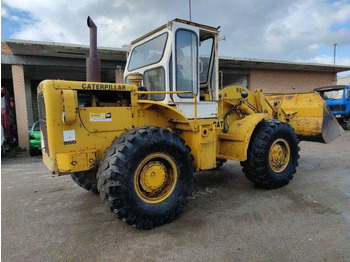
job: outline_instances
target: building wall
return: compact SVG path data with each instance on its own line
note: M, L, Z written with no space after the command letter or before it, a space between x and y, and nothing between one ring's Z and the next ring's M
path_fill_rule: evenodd
M13 84L14 92L15 105L16 117L17 126L18 140L18 144L20 147L28 149L29 147L28 129L29 125L28 124L27 103L27 99L25 87L25 79L24 74L23 65L12 65Z
M1 42L1 54L11 55L12 53L10 49L6 43L5 42Z
M253 69L250 71L249 84L251 90L262 89L266 93L275 93L302 92L311 91L315 88L323 86L334 85L337 83L336 73L321 72L301 71L268 70L262 69Z

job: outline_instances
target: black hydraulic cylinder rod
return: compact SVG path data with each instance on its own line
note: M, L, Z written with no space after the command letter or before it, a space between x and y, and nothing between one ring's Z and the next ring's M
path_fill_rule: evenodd
M87 24L90 29L90 55L86 60L86 80L92 82L99 82L100 80L100 61L97 56L97 27L89 15L87 19Z

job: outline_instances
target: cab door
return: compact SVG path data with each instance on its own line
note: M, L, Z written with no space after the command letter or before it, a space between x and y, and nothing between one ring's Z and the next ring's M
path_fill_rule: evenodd
M198 48L199 42L198 35L199 31L196 27L184 25L185 24L174 23L172 28L174 43L172 47L174 56L174 59L172 59L173 65L173 85L176 91L188 91L193 92L196 96L196 100L199 101L198 95L199 89L198 57ZM188 103L192 103L193 105L194 100L193 95L187 94L173 94L173 102Z
M197 118L216 118L218 111L218 105L217 101L200 101L200 65L204 64L199 62L199 43L200 45L199 35L200 29L197 27L178 23L174 23L172 29L174 42L173 40L172 52L174 55L174 59L172 59L173 67L173 86L175 91L189 91L194 93L197 104ZM174 94L173 99L179 111L184 114L187 118L192 119L195 117L195 113L194 98L192 94Z

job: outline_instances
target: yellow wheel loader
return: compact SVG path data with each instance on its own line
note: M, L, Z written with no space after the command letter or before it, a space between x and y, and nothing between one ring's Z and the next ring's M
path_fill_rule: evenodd
M132 43L125 69L125 83L99 83L99 61L96 55L96 27L89 17L88 24L92 33L90 55L87 61L87 82L51 80L42 81L38 87L38 97L43 159L48 168L59 175L70 174L76 183L87 190L97 193L119 219L138 228L149 229L171 221L180 214L192 192L191 187L194 182L193 172L218 168L227 160L240 161L247 178L258 187L272 189L286 185L292 179L298 165L299 153L299 140L311 140L329 143L343 132L320 96L312 92L308 93L264 95L260 89L254 92L244 87L234 85L219 89L218 58L218 28L176 19L139 38Z

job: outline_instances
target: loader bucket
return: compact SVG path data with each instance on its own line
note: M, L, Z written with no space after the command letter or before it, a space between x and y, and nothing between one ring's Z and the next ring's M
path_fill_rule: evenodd
M329 143L338 137L345 133L344 129L342 128L328 107L327 105L324 110L324 114L322 126L322 137L325 142L325 143Z
M278 119L282 121L287 122L293 127L300 140L304 140L325 143L329 143L345 132L339 124L322 98L316 92L309 92L307 93L272 94L266 96L269 103L273 105L277 102L279 102L282 109L278 115ZM269 112L273 117L273 111L269 108Z

